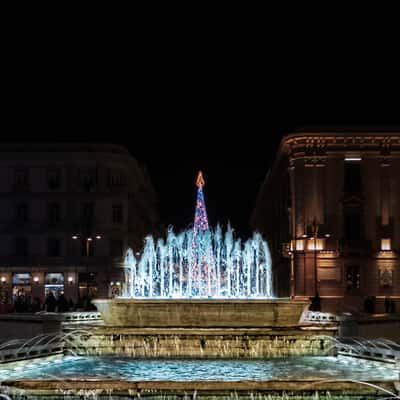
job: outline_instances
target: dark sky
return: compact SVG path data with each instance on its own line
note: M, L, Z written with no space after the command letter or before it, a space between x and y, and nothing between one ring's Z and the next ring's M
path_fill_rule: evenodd
M255 204L259 188L268 170L272 165L281 139L285 135L302 126L309 126L314 129L318 126L335 127L337 123L312 124L307 121L300 121L291 125L266 123L264 132L252 133L249 129L237 127L234 134L220 136L212 131L203 133L188 133L181 138L173 137L159 143L157 139L144 141L139 145L126 140L119 141L128 146L132 154L147 166L158 195L162 222L167 225L171 224L180 230L192 224L197 190L195 183L198 170L202 170L206 183L204 189L210 225L218 223L225 224L229 221L243 238L252 233L249 224L250 216ZM356 124L349 121L339 121L353 129L366 128L362 123ZM376 123L368 125L379 130L386 125ZM231 123L227 125L234 129Z
M368 64L362 60L357 64L347 56L345 65L327 53L323 59L319 54L316 61L303 54L286 53L284 60L261 47L254 49L238 49L236 44L228 51L225 46L200 49L188 46L173 49L168 42L163 49L147 46L145 54L134 47L119 55L102 48L102 58L72 51L67 54L53 50L49 65L49 54L41 59L35 52L34 62L11 64L2 92L3 98L1 139L6 140L100 141L127 144L132 155L147 165L159 197L162 222L182 228L192 223L196 191L194 183L198 169L203 170L206 184L204 189L210 224L231 222L234 227L245 234L249 232L248 223L260 185L271 164L281 137L296 127L307 125L391 125L400 123L398 77L392 80L387 67L384 73L368 73Z
M129 109L121 100L114 104L108 99L104 105L96 102L97 108L92 103L85 113L69 105L65 110L50 105L34 115L29 113L29 120L20 125L24 127L35 126L35 133L26 135L19 132L9 137L13 140L38 140L112 142L126 145L132 155L147 166L157 193L162 223L181 229L191 224L193 220L196 195L195 181L198 170L202 170L206 183L204 190L210 224L230 222L243 238L251 233L249 223L250 216L255 204L259 187L272 163L282 136L300 126L369 125L395 124L395 117L384 118L381 113L351 117L347 114L341 116L336 107L336 114L328 116L316 105L312 112L302 104L295 108L292 104L275 106L257 98L251 99L226 95L217 101L209 98L206 106L198 101L192 104L193 94L185 99L173 100L171 105L166 100L162 104L152 103ZM47 110L51 110L51 117L47 118ZM16 120L17 126L22 121Z
M162 221L183 229L193 222L196 191L195 181L198 170L202 170L206 183L204 189L210 225L214 225L219 222L225 225L229 220L233 226L244 234L248 234L249 228L248 224L251 211L254 206L259 187L267 171L277 147L280 134L275 134L265 138L264 144L260 142L260 138L248 136L243 133L231 139L234 143L230 143L226 145L214 144L212 135L197 136L198 143L193 142L182 146L182 152L176 149L170 150L170 154L157 156L140 154L138 158L146 162L159 196ZM254 143L246 143L248 139Z

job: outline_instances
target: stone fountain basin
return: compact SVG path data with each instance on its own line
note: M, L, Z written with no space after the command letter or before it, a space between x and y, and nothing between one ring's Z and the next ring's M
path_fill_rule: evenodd
M96 398L109 399L111 394L119 396L124 395L146 399L185 398L212 399L220 399L235 398L239 399L256 398L275 398L298 399L316 399L316 391L320 391L323 398L378 398L379 394L384 394L383 389L394 394L398 393L397 381L384 381L354 382L350 380L336 381L323 381L310 379L302 380L241 381L220 382L216 381L205 381L201 382L195 381L146 381L90 380L74 379L72 380L19 380L2 382L2 386L8 389L9 394L19 396L22 391L26 398L42 399L48 396L52 399L64 399L69 395L76 399L84 393L96 393ZM382 391L377 391L376 387L380 387Z
M120 299L96 299L91 301L97 308L107 326L140 327L199 327L203 328L224 327L264 327L293 326L298 325L302 314L309 301L295 301L288 299L166 299Z

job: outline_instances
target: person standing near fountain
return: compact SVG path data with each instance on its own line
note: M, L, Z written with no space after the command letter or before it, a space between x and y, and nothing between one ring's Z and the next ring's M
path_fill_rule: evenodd
M55 312L57 301L52 291L49 291L49 292L46 298L45 303L46 311L49 312Z
M315 296L311 298L311 302L310 309L312 311L317 311L317 312L321 311L321 299L319 295L319 291L318 293L317 291Z

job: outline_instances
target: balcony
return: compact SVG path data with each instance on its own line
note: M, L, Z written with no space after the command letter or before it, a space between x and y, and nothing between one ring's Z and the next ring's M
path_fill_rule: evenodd
M329 238L317 238L316 240L312 238L304 238L292 240L291 242L285 243L282 244L282 256L288 258L289 258L292 252L312 252L316 251L320 253L327 253L338 252L339 248L339 241L336 239Z

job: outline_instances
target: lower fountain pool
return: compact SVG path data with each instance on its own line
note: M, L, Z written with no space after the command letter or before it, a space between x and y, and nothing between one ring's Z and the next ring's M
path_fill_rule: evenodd
M22 366L15 366L11 364L0 366L0 381L10 380L83 379L137 381L215 381L221 382L244 381L287 380L299 380L308 379L323 380L348 379L364 381L375 380L397 380L399 376L399 371L394 364L390 364L353 358L344 356L333 357L300 357L278 358L262 360L244 360L240 359L210 360L199 359L195 360L176 359L172 360L148 360L127 358L103 357L66 356L61 359L53 361L38 361Z

